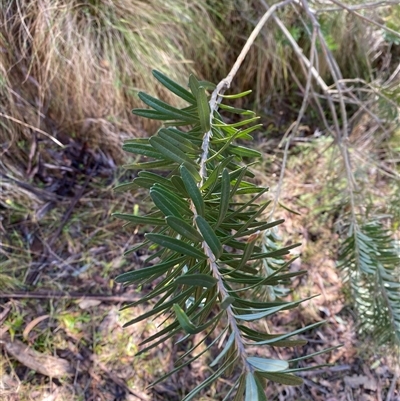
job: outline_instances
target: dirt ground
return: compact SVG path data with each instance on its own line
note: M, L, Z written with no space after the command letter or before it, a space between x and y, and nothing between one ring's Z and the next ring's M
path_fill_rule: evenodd
M172 340L138 357L139 343L157 331L157 322L146 321L123 329L122 324L143 311L142 307L120 311L121 307L143 296L149 288L124 288L113 281L113 277L123 272L140 267L145 255L136 252L123 258L122 253L141 239L145 231L141 228L123 229L121 222L110 215L116 211L132 212L146 204L145 194L129 194L113 193L112 188L117 182L129 180L132 176L118 168L106 152L92 149L71 139L65 150L50 147L51 161L35 158L27 181L16 181L2 173L1 181L3 202L0 208L0 348L0 400L9 401L39 400L44 401L82 400L95 401L178 400L210 373L210 354L153 388L145 389L150 383L173 366L174 358L190 347L189 340L176 346ZM282 203L302 213L297 216L280 207L275 215L286 219L281 233L284 238L302 242L302 246L294 251L301 255L291 266L291 270L306 270L308 274L294 281L294 298L320 294L297 309L280 313L264 323L273 332L283 332L323 320L325 324L301 335L309 341L306 346L293 349L276 349L264 351L281 358L300 357L342 344L342 347L300 362L298 366L330 364L299 374L305 382L301 387L290 387L270 383L267 388L268 400L319 401L400 401L400 389L392 350L377 351L368 339L357 336L355 317L347 298L335 260L339 238L332 228L336 218L334 213L317 212L303 195L320 191L314 160L304 163L293 153L293 163L289 165L282 194ZM260 142L259 148L265 152L265 163L260 164L258 177L272 187L276 184L281 159L269 160L266 144ZM200 400L221 400L232 382L225 378L201 394ZM38 148L49 145L44 140Z

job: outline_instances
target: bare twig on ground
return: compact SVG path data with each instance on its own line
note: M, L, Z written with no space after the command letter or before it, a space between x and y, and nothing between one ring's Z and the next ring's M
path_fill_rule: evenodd
M97 300L103 302L112 302L110 303L118 302L134 302L140 299L138 296L123 296L113 295L95 294L91 294L72 292L32 292L16 291L9 293L0 293L0 299L66 299L84 299Z

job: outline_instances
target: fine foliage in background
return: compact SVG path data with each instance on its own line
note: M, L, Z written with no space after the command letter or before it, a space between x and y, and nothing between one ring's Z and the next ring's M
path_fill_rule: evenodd
M385 345L398 352L400 344L400 254L391 234L379 220L369 223L365 223L360 226L355 225L351 226L348 237L344 242L340 254L340 265L344 270L345 276L349 283L352 291L352 295L357 307L361 322L360 329L363 334L372 335L379 345Z
M165 121L165 126L148 139L133 139L125 142L124 149L134 154L146 157L146 161L139 161L126 167L141 171L133 181L116 187L120 190L147 189L154 207L145 215L115 213L128 224L152 226L153 230L145 235L145 241L130 249L128 253L149 247L155 251L144 262L143 268L122 274L116 278L117 282L142 286L154 282L152 290L139 301L126 307L129 308L155 300L154 308L125 324L130 325L151 317L164 316L166 324L159 332L142 342L140 354L183 332L177 343L182 342L198 333L204 333L203 338L185 353L176 358L176 367L153 384L157 383L196 360L213 347L220 346L219 355L209 363L214 372L183 398L190 401L202 390L223 375L234 375L235 383L224 399L242 400L243 393L248 401L265 400L264 388L266 379L289 385L298 385L303 381L292 373L309 368L296 368L296 362L303 358L283 360L260 357L255 347L290 347L306 344L304 340L291 338L318 326L321 322L286 333L271 333L259 330L251 323L288 309L296 307L304 300L292 302L282 299L287 294L280 286L290 286L290 279L305 272L287 272L293 258L281 259L299 244L279 247L271 229L284 221L265 221L263 217L270 202L262 202L261 197L268 189L256 185L251 180L254 176L248 167L251 159L260 156L259 152L236 143L252 139L251 133L260 127L253 112L232 107L224 102L247 94L223 96L224 103L218 104L222 113L237 114L247 118L229 125L217 110L211 110L218 88L191 75L189 79L189 91L155 70L154 77L173 93L185 100L189 106L179 109L144 93L138 96L151 109L133 109L135 115ZM211 101L208 91L215 89ZM203 344L207 346L200 351L196 350Z

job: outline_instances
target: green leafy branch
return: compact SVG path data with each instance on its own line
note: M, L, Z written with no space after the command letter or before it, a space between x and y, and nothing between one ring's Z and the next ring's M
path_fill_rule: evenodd
M263 214L270 202L260 201L268 189L253 184L250 159L259 158L261 153L237 143L252 139L251 133L259 128L258 119L252 111L233 107L222 102L247 95L250 91L232 95L224 94L263 25L278 8L291 1L276 4L268 10L254 29L231 71L217 86L190 76L187 90L156 70L152 74L162 85L188 103L186 107L178 109L145 93L139 93L139 98L150 108L132 110L138 116L164 121L164 126L150 138L131 139L125 142L123 149L146 159L125 167L140 171L134 181L118 186L119 190L146 189L154 206L146 216L116 213L116 216L134 225L142 224L153 228L145 237L144 241L128 251L133 252L145 247L156 246L156 251L144 261L146 267L119 275L115 281L129 285L143 285L158 280L153 289L139 301L126 307L133 307L154 299L153 309L130 321L128 325L153 317L164 316L165 327L142 342L141 354L173 337L183 330L186 334L178 343L200 332L205 336L176 361L176 367L151 384L156 384L183 368L211 349L218 342L223 347L209 366L216 370L204 381L186 395L182 401L191 400L202 390L223 375L235 375L235 383L224 399L254 401L266 399L264 391L265 381L270 380L289 385L298 385L303 381L293 374L309 368L295 368L295 364L306 357L287 361L262 357L248 351L253 346L290 347L306 344L306 340L290 338L319 326L321 322L287 333L273 334L259 330L252 323L282 311L297 307L303 300L293 302L283 300L292 278L306 272L287 272L293 259L284 259L297 244L280 247L272 230L284 221L263 221ZM226 123L219 109L224 113L232 113L246 118L234 123ZM205 349L195 354L198 347L206 344Z
M301 379L292 374L303 369L290 367L294 360L288 361L260 357L249 353L249 346L267 346L282 347L304 345L306 340L290 339L321 324L314 324L289 333L272 334L255 329L251 323L284 310L295 308L303 301L290 302L282 299L287 293L281 287L290 284L291 278L305 273L286 271L293 259L283 260L298 243L280 248L271 228L282 224L282 220L266 222L261 217L271 202L260 202L267 189L250 182L254 175L241 161L261 156L258 152L235 142L251 139L250 133L259 128L253 112L221 104L222 100L242 96L249 92L227 96L220 94L219 105L222 111L249 117L245 120L228 124L215 108L211 118L212 95L207 91L215 85L198 80L193 75L189 79L189 91L158 72L154 71L154 76L161 84L189 103L184 109L177 109L146 94L138 94L143 102L152 109L133 109L136 115L164 120L166 125L150 138L127 140L123 147L126 151L145 157L146 161L130 164L128 168L141 171L131 183L121 185L119 189L143 188L147 190L154 206L146 216L116 213L116 216L134 225L142 224L153 228L144 241L127 252L132 252L154 244L157 251L144 261L146 267L119 275L115 281L129 285L134 283L140 285L160 280L149 293L129 308L155 299L153 309L127 323L129 325L151 317L166 316L166 327L143 341L140 355L184 330L187 337L205 331L203 339L178 359L176 368L152 384L158 383L198 358L218 342L224 344L221 351L209 366L217 368L210 377L185 396L184 401L193 399L201 390L224 374L231 374L239 368L239 375L226 400L236 391L235 400L240 400L244 393L247 400L265 400L263 388L265 379L291 385L301 384ZM202 351L193 356L198 347L217 330L218 334ZM163 174L149 171L163 169ZM158 263L151 264L158 257Z
M378 221L364 223L361 227L352 226L348 236L342 245L339 262L349 283L360 319L360 326L361 332L372 335L379 345L395 346L398 352L400 343L400 255L389 231Z

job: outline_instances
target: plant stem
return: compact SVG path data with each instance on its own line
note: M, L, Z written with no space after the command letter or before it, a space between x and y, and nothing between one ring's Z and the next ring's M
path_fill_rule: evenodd
M228 75L224 79L220 81L213 92L209 103L210 107L210 127L212 127L214 114L217 111L222 99L221 95L230 87L232 81L246 56L258 35L265 24L278 8L282 7L292 2L294 0L286 0L276 4L267 10L255 27L247 40L237 59ZM242 361L246 371L253 371L253 367L247 362L247 355L239 329L231 307L230 305L226 310L228 319L228 323L234 336L238 354ZM213 253L207 243L203 241L202 246L208 258L208 262L213 275L217 280L217 287L222 299L226 298L229 294L225 287L224 283ZM203 185L204 181L207 176L206 162L208 158L210 143L212 136L212 128L204 134L202 145L202 153L200 161L200 178L199 188ZM191 208L194 214L194 222L196 218L197 213L193 203L191 201Z

